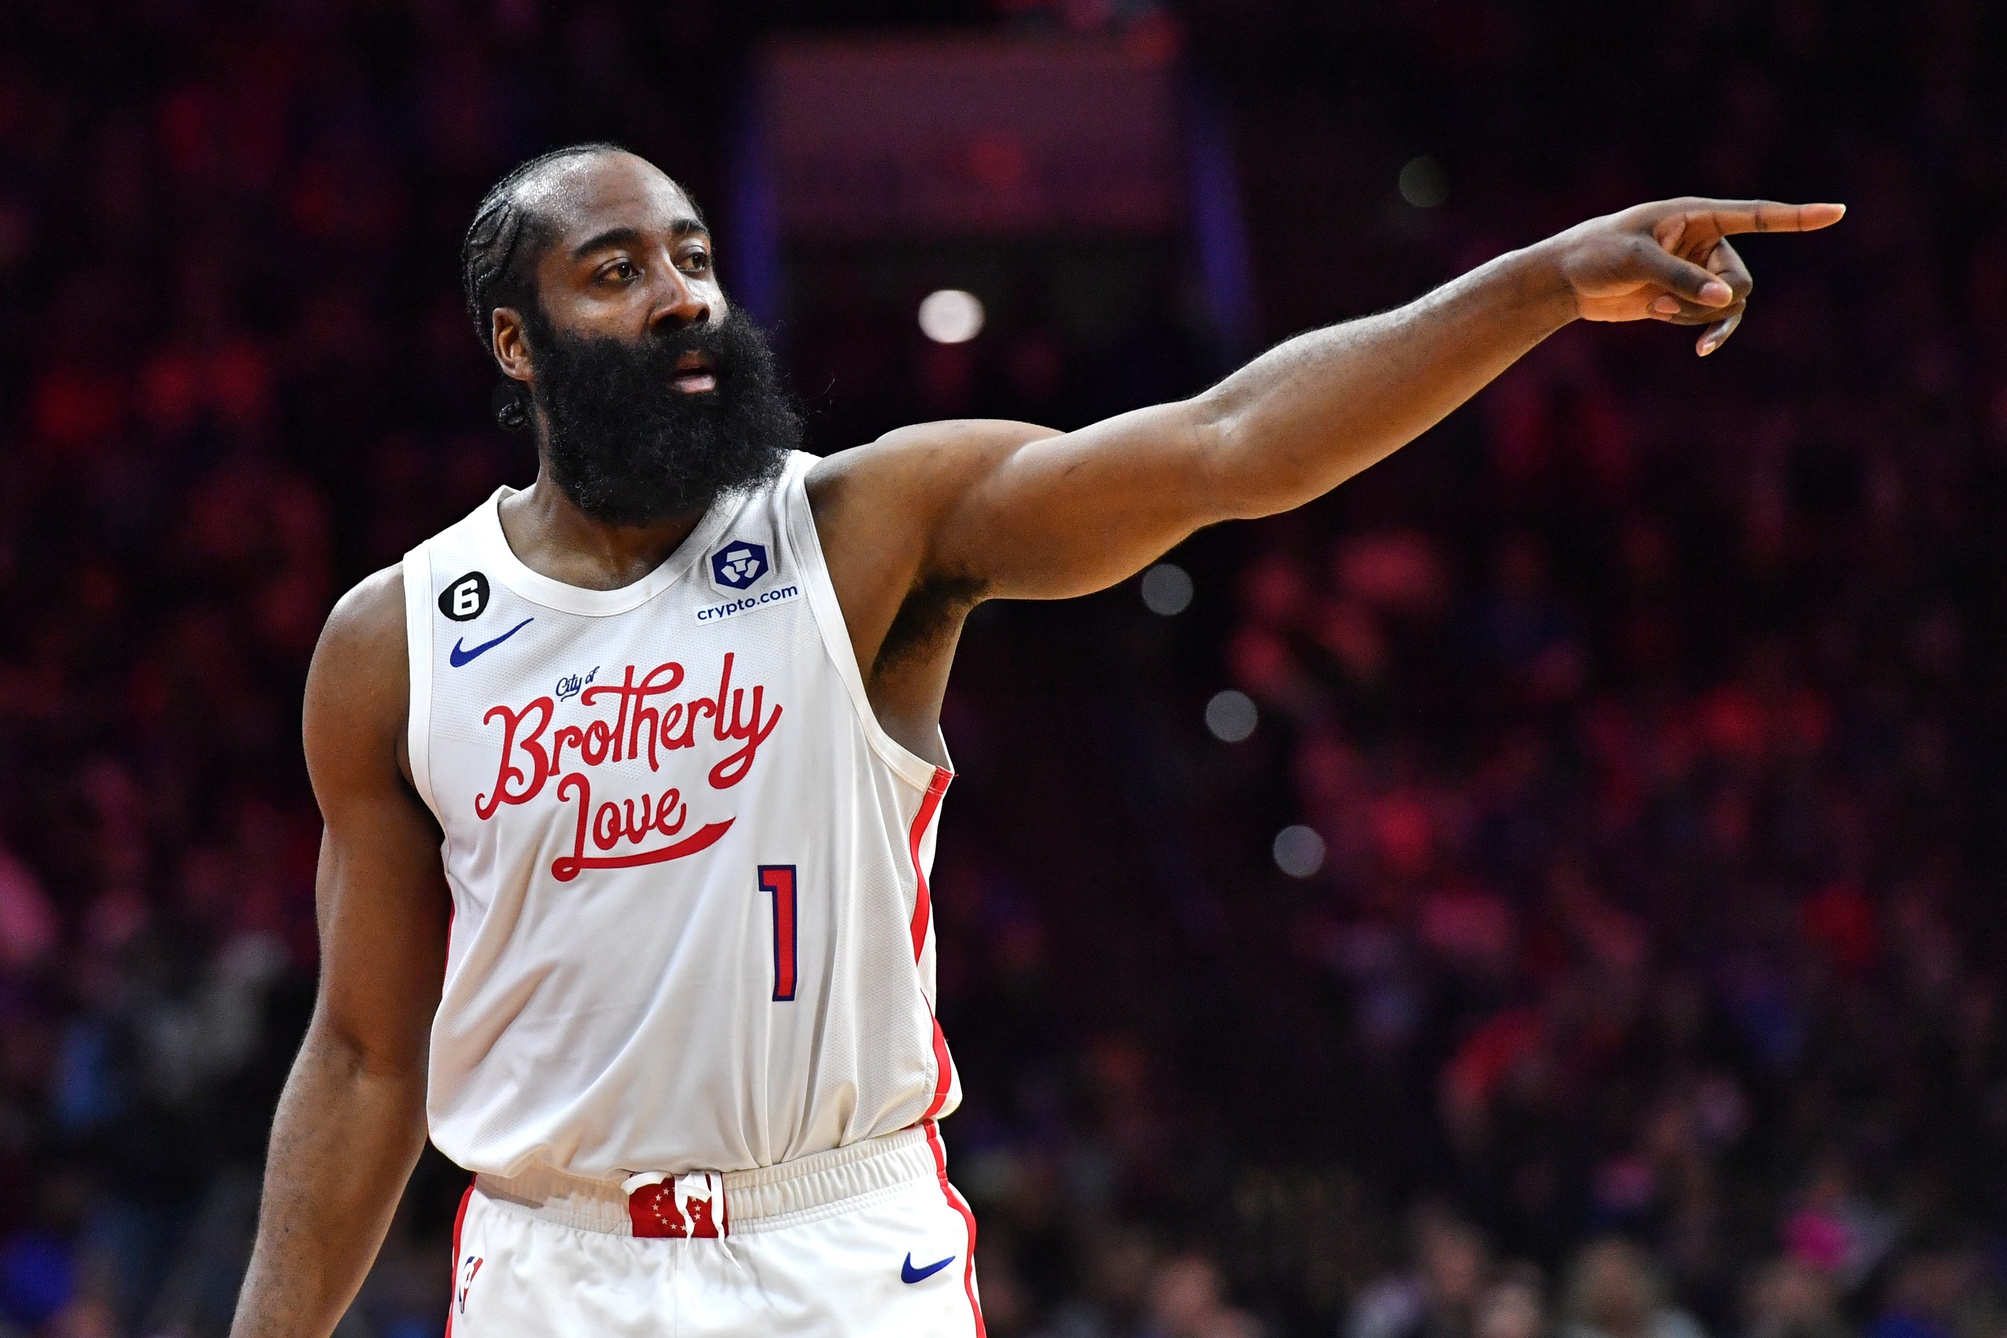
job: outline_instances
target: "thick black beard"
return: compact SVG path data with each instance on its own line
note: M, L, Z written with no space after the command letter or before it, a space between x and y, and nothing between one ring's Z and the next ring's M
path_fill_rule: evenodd
M535 373L531 394L546 430L544 449L553 480L583 512L610 525L643 525L708 509L720 495L748 491L776 479L803 435L800 416L778 382L773 353L760 329L735 308L721 321L650 334L641 342L556 332L540 311L531 313L526 330ZM694 350L708 355L717 388L693 395L672 383L678 360Z

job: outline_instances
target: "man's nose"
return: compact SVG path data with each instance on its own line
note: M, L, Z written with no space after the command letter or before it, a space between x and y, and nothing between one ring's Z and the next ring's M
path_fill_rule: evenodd
M650 315L650 328L680 328L708 323L712 315L710 304L681 271L672 267Z

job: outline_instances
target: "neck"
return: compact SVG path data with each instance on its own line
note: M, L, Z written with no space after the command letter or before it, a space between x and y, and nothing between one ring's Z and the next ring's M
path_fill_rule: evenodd
M543 468L531 488L502 499L499 515L504 536L516 557L534 572L565 584L596 590L617 589L636 582L658 567L692 532L705 513L699 510L639 526L616 525L593 518L578 508L550 478Z

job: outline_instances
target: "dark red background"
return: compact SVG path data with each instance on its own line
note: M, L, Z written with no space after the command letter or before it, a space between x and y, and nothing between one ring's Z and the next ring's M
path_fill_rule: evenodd
M866 5L309 0L20 0L0 12L0 1255L0 1315L26 1332L220 1334L248 1244L268 1114L312 997L315 818L298 755L299 681L335 595L534 463L486 421L490 375L459 306L456 245L476 199L519 157L576 138L618 137L682 178L730 234L734 134L752 53L773 32L928 28L1126 34L1179 44L1190 84L1220 109L1237 162L1263 338L1402 302L1465 266L1605 208L1683 191L1848 201L1846 224L1818 238L1750 240L1759 293L1744 332L1705 363L1670 329L1570 329L1405 455L1297 515L1202 533L1172 555L1197 581L1189 611L1150 614L1133 583L1069 605L986 607L971 622L945 724L959 764L937 864L942 1010L969 1096L947 1133L984 1227L980 1269L995 1334L1331 1334L1501 1338L1493 1280L1541 1297L1546 1323L1668 1338L1683 1312L1717 1334L1988 1338L2001 1327L2007 1084L2000 1005L2007 309L2002 15L1970 0L1690 0L1654 7L1468 0L1377 6L1261 0ZM873 254L798 246L783 342L820 451L926 416L1006 413L1066 425L1199 387L1220 366L1186 237L1144 243L1061 236ZM442 1241L463 1177L428 1159L346 1334L438 1334L450 1275ZM926 345L911 308L938 281L984 290L994 319L971 346ZM1230 686L1259 703L1261 726L1237 746L1205 732L1204 703ZM1306 880L1276 870L1269 842L1293 822L1317 828L1330 855ZM1423 154L1447 172L1442 206L1404 204L1396 175ZM1651 1265L1668 1308L1617 1304ZM1577 1254L1606 1232L1641 1243L1641 1257Z

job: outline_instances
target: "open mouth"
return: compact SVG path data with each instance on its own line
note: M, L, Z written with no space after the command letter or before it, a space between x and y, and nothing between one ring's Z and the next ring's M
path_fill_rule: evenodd
M671 376L671 384L680 391L687 394L707 393L716 389L717 382L710 358L701 352L692 352L684 355L679 359Z

